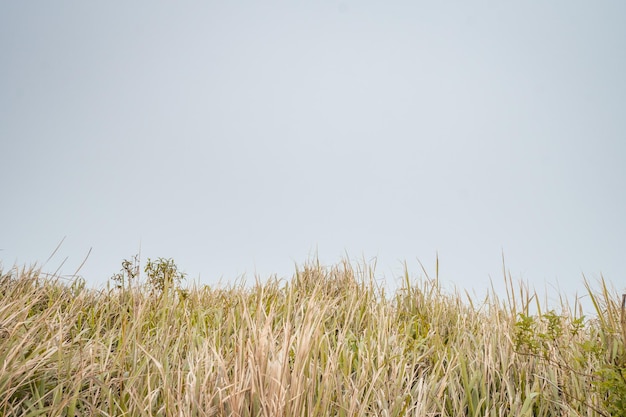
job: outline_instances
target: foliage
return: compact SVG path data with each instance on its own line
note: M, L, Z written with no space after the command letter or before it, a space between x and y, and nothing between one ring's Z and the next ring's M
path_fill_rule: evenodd
M179 271L173 259L159 258L153 262L149 257L144 270L147 275L148 284L152 291L154 291L160 294L166 293L172 289L178 289L181 282L185 278L185 274Z
M114 282L117 289L124 289L132 286L132 282L136 281L139 277L140 273L140 268L139 255L135 255L131 260L124 259L122 262L122 268L119 273L114 274L110 280Z
M146 284L149 290L153 294L163 294L173 290L184 296L188 294L186 290L182 289L180 285L185 278L185 274L179 270L173 259L161 258L154 260L148 259L143 272L146 274ZM133 284L137 282L140 278L140 273L141 269L139 255L135 255L132 260L124 259L122 262L122 267L120 271L112 276L111 279L115 284L115 289L131 289Z
M605 365L596 372L598 377L594 385L600 394L609 415L615 417L622 417L626 416L626 368L622 365Z
M479 306L455 293L443 293L437 279L411 279L407 272L402 286L390 297L375 283L372 267L345 262L328 268L314 262L298 269L292 280L269 279L247 287L244 282L221 288L198 286L182 287L184 277L172 259L148 259L142 271L138 257L123 261L121 271L111 277L112 289L100 290L88 289L79 277L69 283L31 268L0 273L0 415L77 416L81 415L276 416L308 415L315 416L481 416L485 415L534 416L574 415L585 416L624 416L626 394L623 328L615 295L602 286L600 293L590 292L599 315L589 320L565 308L530 314L528 307L532 293L503 303L492 293Z

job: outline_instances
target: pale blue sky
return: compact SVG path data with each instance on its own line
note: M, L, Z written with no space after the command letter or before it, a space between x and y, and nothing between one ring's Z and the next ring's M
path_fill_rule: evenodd
M601 274L621 290L626 276L626 3L622 1L457 1L371 1L113 2L2 2L0 6L0 181L3 201L0 210L0 257L5 267L45 261L64 235L64 244L45 269L54 270L67 257L61 273L72 274L90 248L94 248L81 273L93 286L102 285L141 245L143 257L172 257L191 279L208 284L233 281L242 274L287 277L317 250L322 263L333 264L347 253L354 259L378 259L378 275L393 284L406 260L413 275L420 275L417 258L433 273L437 251L442 282L482 293L491 278L500 287L502 250L512 275L540 289L558 284L565 294L582 289L582 274L593 280Z

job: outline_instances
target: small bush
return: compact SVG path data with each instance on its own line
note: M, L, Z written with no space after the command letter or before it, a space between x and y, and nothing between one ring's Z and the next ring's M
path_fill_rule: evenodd
M147 283L151 291L160 294L164 294L171 290L175 290L179 289L180 284L185 278L185 274L179 271L178 268L173 259L159 258L153 262L149 257L144 270L147 276Z

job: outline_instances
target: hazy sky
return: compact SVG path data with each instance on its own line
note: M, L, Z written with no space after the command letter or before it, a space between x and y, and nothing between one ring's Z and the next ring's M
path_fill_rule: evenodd
M381 1L97 2L57 1L1 2L0 7L0 180L0 257L5 268L45 261L65 235L64 244L44 269L53 271L67 258L61 273L72 274L92 247L81 273L93 286L101 285L141 246L142 258L171 257L194 280L204 283L231 282L241 275L286 277L317 252L322 263L332 265L348 254L353 260L378 258L377 274L393 285L406 260L413 275L421 275L417 259L433 274L438 251L442 282L482 294L491 277L498 287L502 282L502 252L513 278L526 280L540 290L558 284L566 294L583 288L582 273L593 281L602 274L621 291L626 284L626 2L621 1Z

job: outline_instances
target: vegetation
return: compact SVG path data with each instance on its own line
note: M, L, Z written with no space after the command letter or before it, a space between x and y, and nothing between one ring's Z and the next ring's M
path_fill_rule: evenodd
M184 276L170 259L148 260L142 271L137 257L125 262L105 290L88 289L79 277L68 283L35 269L16 268L0 273L0 415L31 416L529 416L626 416L626 335L625 298L621 300L602 280L596 293L587 285L598 316L588 319L564 303L559 312L538 304L536 295L507 279L508 298L501 301L493 292L481 302L441 290L436 279L412 280L407 272L399 289L391 296L375 283L371 267L346 262L329 268L312 262L298 269L291 281L272 279L247 286L241 283L221 288L192 285L183 289Z

